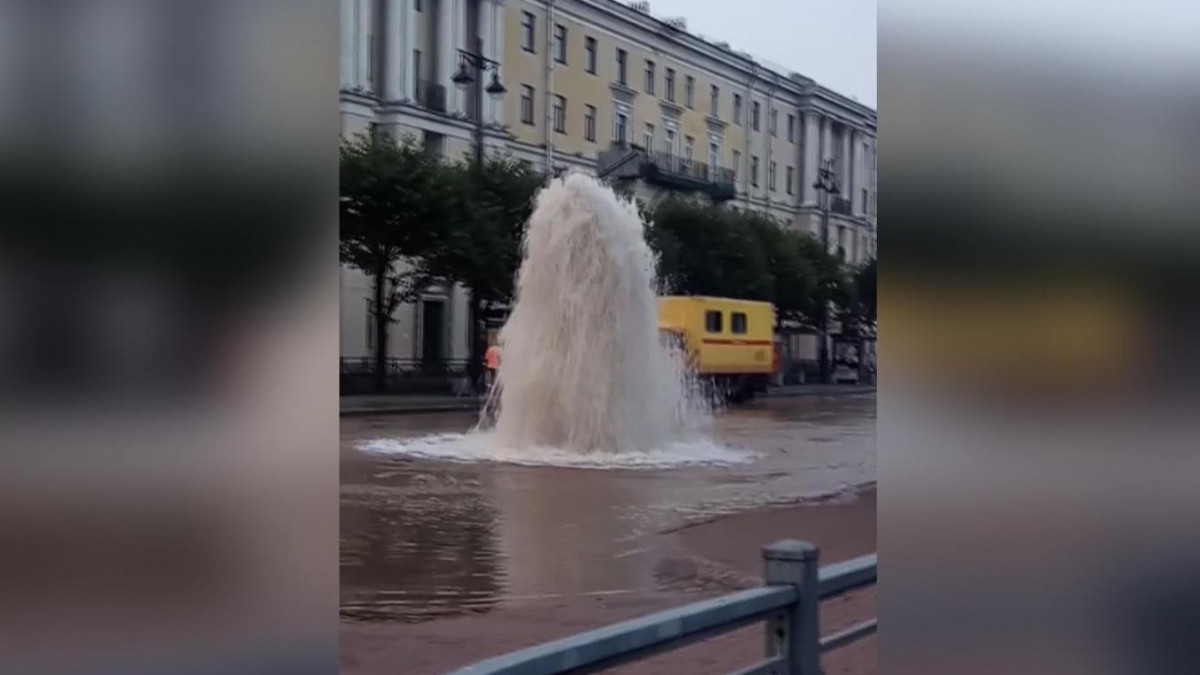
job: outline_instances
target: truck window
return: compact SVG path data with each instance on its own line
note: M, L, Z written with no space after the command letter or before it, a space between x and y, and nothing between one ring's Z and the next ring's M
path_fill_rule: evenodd
M747 317L745 313L739 312L733 312L731 315L731 331L735 334L743 334L747 333Z
M705 321L706 331L710 333L720 333L722 330L722 312L714 310L708 310L705 315Z

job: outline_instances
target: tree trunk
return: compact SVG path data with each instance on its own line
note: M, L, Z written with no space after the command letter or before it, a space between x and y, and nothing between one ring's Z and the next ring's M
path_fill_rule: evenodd
M486 346L484 338L485 332L481 326L483 318L482 300L473 290L470 297L469 336L470 345L468 365L468 373L473 389L477 393L483 393L483 378L482 378Z
M386 315L385 308L387 303L385 299L387 279L386 275L387 267L375 270L374 279L374 301L373 305L375 341L374 366L374 388L377 393L384 393L387 388L387 353L388 324L390 317Z

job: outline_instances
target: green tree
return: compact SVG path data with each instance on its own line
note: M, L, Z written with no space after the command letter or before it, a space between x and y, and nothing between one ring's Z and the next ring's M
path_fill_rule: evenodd
M486 347L482 325L485 310L491 305L508 303L513 298L515 277L522 259L522 241L537 191L544 185L545 176L528 165L508 155L487 157L481 169L468 162L456 163L446 173L446 184L455 196L453 214L446 226L439 230L426 260L429 272L442 279L463 285L470 292L470 358L468 364L471 380L478 386L481 380L483 358Z
M864 321L871 323L877 323L877 260L872 258L856 271L854 279L855 295L861 309L861 314Z
M659 276L663 292L686 295L708 295L763 300L773 300L774 284L767 254L759 242L757 230L742 214L689 199L668 197L654 207L647 228L647 240L659 257Z
M370 276L373 284L373 299L370 310L374 325L375 387L382 391L386 384L386 361L388 350L388 330L397 306L413 299L435 276L427 263L427 256L436 241L453 203L444 168L437 157L427 152L410 137L397 141L386 133L358 134L342 142L340 150L340 260Z

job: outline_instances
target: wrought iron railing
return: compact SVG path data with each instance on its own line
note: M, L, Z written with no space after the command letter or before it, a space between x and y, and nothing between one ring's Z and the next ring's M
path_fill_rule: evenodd
M425 359L389 358L384 361L384 385L388 391L400 393L425 393L450 392L454 390L455 381L468 375L468 359ZM372 357L341 357L339 361L340 387L343 394L365 393L375 391L378 383L376 376L376 360Z
M682 177L701 182L734 185L734 173L732 169L723 168L665 152L647 153L650 162L654 167L671 175Z
M819 568L817 547L803 541L781 541L763 549L766 585L619 623L490 659L456 671L455 675L551 675L595 671L638 660L761 621L767 624L767 652L764 660L741 671L738 675L820 675L820 655L876 633L877 619L867 620L822 638L819 634L819 602L877 582L877 558L874 554Z

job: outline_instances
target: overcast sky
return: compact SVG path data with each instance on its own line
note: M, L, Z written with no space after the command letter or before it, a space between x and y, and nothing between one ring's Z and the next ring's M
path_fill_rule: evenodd
M717 41L727 41L732 48L746 51L758 58L774 62L805 75L842 94L853 97L872 107L876 107L876 0L649 0L651 14L658 18L681 16L686 17L689 31Z

